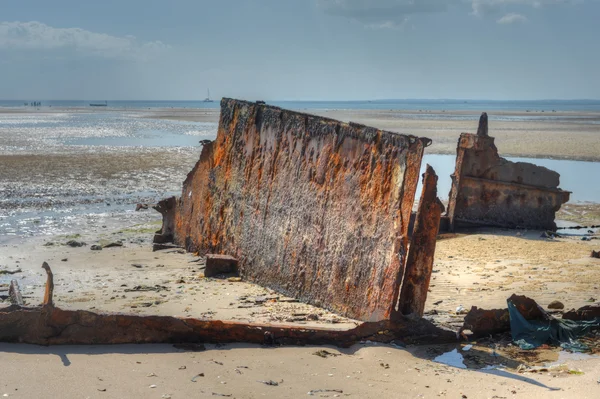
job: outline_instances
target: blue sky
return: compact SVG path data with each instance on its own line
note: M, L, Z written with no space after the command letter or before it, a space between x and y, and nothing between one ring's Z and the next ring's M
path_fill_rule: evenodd
M0 12L0 99L202 99L209 87L213 98L224 96L252 99L279 100L334 100L401 98L535 99L600 99L600 0L171 0L103 0L99 1L45 0L1 0Z

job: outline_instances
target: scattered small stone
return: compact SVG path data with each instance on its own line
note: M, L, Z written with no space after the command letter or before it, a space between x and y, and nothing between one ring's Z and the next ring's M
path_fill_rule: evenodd
M15 270L0 270L0 275L8 274L12 275L13 274L21 273L22 271L21 269L17 269Z
M73 240L71 240L65 243L65 245L72 247L82 247L87 245L85 242L81 241Z
M186 366L181 366L177 369L181 370L185 370L186 368Z
M389 364L385 363L380 363L380 366L384 368L384 369L388 369L390 368Z
M592 258L599 258L600 260L600 251L596 251L592 250L591 255Z
M150 388L155 388L158 386L154 384L153 384L148 387Z
M192 382L196 382L197 378L200 377L204 377L204 373L200 373L198 374L191 379Z
M94 251L98 251L102 250L102 246L98 245L93 245L89 248Z
M444 300L440 300L433 303L433 304L437 306L438 305L442 303L443 301Z
M326 350L320 350L315 352L312 354L323 358L327 358L331 356L335 357L341 355L339 354L332 353Z
M68 260L68 258L64 258L60 260L63 262L67 262Z
M320 315L312 313L314 314L308 314L306 317L307 320L315 321L319 320L319 316Z
M553 309L560 310L564 309L564 305L562 302L555 300L548 305L548 309Z
M151 291L156 292L167 291L171 290L168 287L159 285L150 286L144 285L139 285L129 289L125 289L124 292L147 292ZM127 285L121 285L123 287Z
M145 265L134 263L136 264L132 264L130 265L136 268L143 268L144 266Z
M240 282L243 280L239 277L229 277L228 280L230 282Z
M102 388L100 389L101 388L97 389L98 391L102 392L106 392L106 388Z
M256 382L258 382L262 383L266 385L273 386L279 386L279 383L275 381L271 380L264 381L260 381L260 380Z
M113 242L103 245L103 248L119 247L123 247L123 243L119 242Z

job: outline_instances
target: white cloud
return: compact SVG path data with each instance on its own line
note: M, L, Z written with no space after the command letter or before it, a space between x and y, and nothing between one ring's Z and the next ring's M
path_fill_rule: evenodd
M410 16L416 14L435 13L444 12L451 8L463 9L467 14L470 7L472 15L483 16L492 13L519 11L524 8L539 8L556 5L582 3L587 0L316 0L318 7L327 14L344 17L357 21L370 28L397 28L403 25ZM510 18L503 22L499 22L502 18L497 22L502 23L524 22L525 17L521 14L516 14L523 18L516 17Z
M133 36L112 36L107 34L93 32L78 28L56 28L36 21L24 22L0 22L0 49L35 50L68 50L85 55L89 55L108 58L149 58L170 47L160 41L146 42L140 42Z
M317 0L317 4L320 9L329 14L348 18L359 22L370 28L393 29L400 27L406 22L410 15L445 11L454 2L447 0Z
M488 13L493 12L511 7L520 7L541 8L547 6L562 4L567 4L581 2L584 0L472 0L472 10L474 15L482 16Z
M499 19L497 21L498 24L506 24L523 23L527 21L526 17L522 15L514 13L510 13L505 15Z

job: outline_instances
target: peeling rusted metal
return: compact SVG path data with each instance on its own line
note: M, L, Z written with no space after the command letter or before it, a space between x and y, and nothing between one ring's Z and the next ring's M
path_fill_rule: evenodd
M423 175L423 186L407 258L405 275L402 285L399 306L400 313L407 315L423 316L433 265L437 235L440 223L440 218L444 208L437 196L437 183L438 177L431 166L427 164L426 171Z
M452 187L449 195L448 214L451 230L458 225L477 225L513 228L527 228L556 231L555 213L560 209L561 205L569 200L570 192L559 189L559 174L546 168L523 162L511 162L499 156L493 138L487 135L487 114L483 113L477 135L462 132L458 142L456 166L452 179Z
M600 306L596 305L588 305L575 310L571 310L563 314L562 318L565 319L580 321L578 320L594 320L600 318Z
M47 275L47 280L45 288L45 292L43 306L53 306L53 295L54 287L53 274L47 262L43 262L42 268L46 271Z
M244 278L309 303L327 308L345 316L370 321L389 319L397 302L408 243L408 228L424 146L430 140L387 132L368 127L285 110L267 105L223 98L221 105L221 116L216 141L204 145L199 161L186 179L174 214L164 213L173 223L174 242L193 252L227 254L239 259L239 269Z

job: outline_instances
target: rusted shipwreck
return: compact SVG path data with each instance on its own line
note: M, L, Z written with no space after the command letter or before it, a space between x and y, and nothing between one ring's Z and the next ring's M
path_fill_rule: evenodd
M157 208L163 215L163 228L155 238L157 242L172 241L191 252L227 254L239 259L239 272L246 279L307 302L359 320L370 321L391 320L401 313L422 315L428 285L442 205L436 195L436 176L432 168L427 169L420 213L413 236L414 244L409 246L409 225L424 148L430 143L429 139L392 133L352 123L346 123L260 104L223 98L217 139L203 147L200 159L185 180L181 197L162 201Z
M493 138L488 135L488 119L485 113L481 116L477 134L462 133L458 141L455 173L452 176L452 186L449 196L447 215L450 231L460 227L477 226L490 226L508 228L524 228L556 231L555 213L560 209L561 205L569 200L570 192L558 189L560 176L557 172L530 163L520 162L512 162L500 157Z

